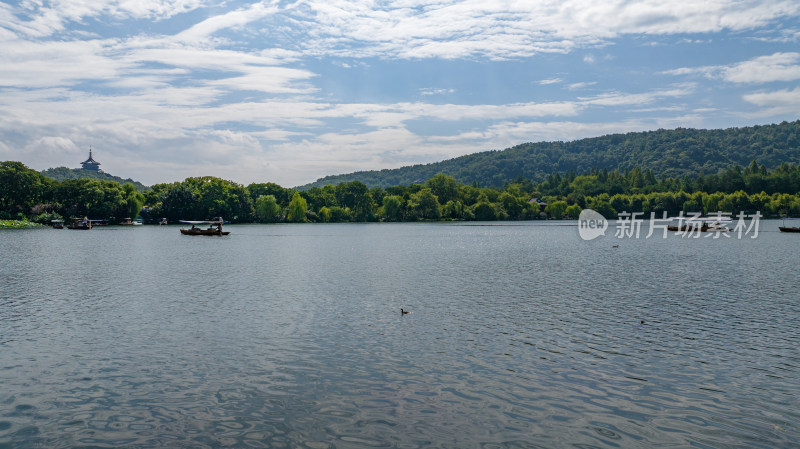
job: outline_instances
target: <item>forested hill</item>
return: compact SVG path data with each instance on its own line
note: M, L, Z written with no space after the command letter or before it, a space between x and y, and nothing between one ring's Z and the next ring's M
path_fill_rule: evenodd
M541 181L549 174L570 172L583 173L594 168L625 171L638 167L644 171L650 169L659 177L680 177L685 175L714 174L733 165L746 166L754 160L772 170L785 162L797 163L800 159L800 120L793 122L762 126L709 130L683 128L609 135L568 142L544 142L523 144L500 151L486 151L435 163L372 171L366 171L324 177L299 189L358 180L370 187L383 187L421 183L438 173L444 173L465 184L476 182L479 186L500 187L519 178Z
M134 185L137 191L144 191L150 188L133 179L124 179L120 177L114 176L107 173L81 169L72 169L65 167L58 167L41 171L41 174L49 178L60 181L64 181L72 179L81 179L88 178L109 181L113 181L122 184L130 183Z

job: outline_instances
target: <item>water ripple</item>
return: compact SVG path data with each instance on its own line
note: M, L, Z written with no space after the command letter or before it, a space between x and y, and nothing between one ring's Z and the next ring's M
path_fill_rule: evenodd
M796 275L785 261L793 259L793 246L781 233L765 233L757 241L628 240L611 252L608 241L581 242L573 228L546 226L472 226L436 224L310 226L232 226L232 236L202 240L178 235L176 227L141 227L134 230L97 229L89 233L29 229L0 237L0 254L15 254L0 275L0 447L297 447L301 448L420 447L484 448L705 446L710 447L792 447L800 445L798 399L800 366ZM399 315L400 306L413 312Z

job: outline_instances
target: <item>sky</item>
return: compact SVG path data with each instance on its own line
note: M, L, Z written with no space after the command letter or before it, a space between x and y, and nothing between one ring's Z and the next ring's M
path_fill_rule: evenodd
M148 184L180 181L191 176L215 176L243 184L273 182L291 188L329 175L434 162L481 151L499 150L527 142L580 139L613 133L678 128L729 128L800 119L800 0L655 0L635 1L613 0L299 0L295 1L119 0L0 0L0 160L20 161L37 171L60 166L78 168L90 149L105 172Z

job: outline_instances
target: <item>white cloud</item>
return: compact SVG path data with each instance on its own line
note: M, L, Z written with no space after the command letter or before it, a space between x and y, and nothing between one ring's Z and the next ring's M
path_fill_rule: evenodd
M204 41L218 32L230 28L241 27L275 13L280 10L274 6L267 6L261 3L257 3L246 8L228 12L224 14L213 16L199 23L180 33L175 36L177 40L185 42L193 42Z
M455 93L455 90L451 88L424 88L419 90L421 96L429 96L444 95L451 94Z
M752 60L728 67L723 70L723 77L726 81L742 83L762 83L776 81L792 81L800 79L800 53L776 53L772 55L759 57Z
M748 102L763 108L757 115L769 117L784 114L792 115L796 117L798 112L798 105L800 105L800 86L793 89L785 89L776 91L755 93L744 95L743 99Z
M196 106L214 97L213 90L171 87L147 89L135 94L107 97L61 89L40 90L34 95L22 90L6 92L0 105L0 135L17 135L14 146L25 149L25 160L39 169L59 165L76 166L88 146L93 145L105 170L149 183L177 180L187 176L208 175L223 176L243 183L270 180L289 186L301 184L334 172L394 167L414 162L429 162L491 148L500 148L544 136L580 136L603 128L608 124L555 126L557 118L576 117L592 108L639 106L686 95L691 92L691 85L641 93L614 93L559 102L529 102L499 105L430 104L421 102L380 104L362 103L335 104L316 101L279 100ZM463 132L441 131L423 135L413 131L412 124L421 121L445 125L467 121L478 123ZM542 119L551 127L549 133L525 126L526 121ZM350 128L329 125L341 120L351 121ZM47 141L35 136L56 136ZM256 161L269 161L268 166ZM244 132L242 126L253 129Z
M49 0L21 2L15 9L5 8L0 14L0 25L28 36L42 37L65 31L70 23L82 23L87 19L107 16L114 19L139 19L162 20L199 8L204 4L204 0Z
M597 46L624 35L660 35L718 32L725 29L739 31L767 26L781 19L800 16L800 3L793 0L744 0L733 3L721 0L698 2L693 0L617 2L591 2L584 0L546 0L534 2L513 2L494 0L434 0L414 2L378 2L362 0L307 0L283 5L276 1L255 3L246 7L213 15L175 35L182 42L206 42L221 31L246 27L275 36L282 36L284 42L305 53L358 57L447 58L485 57L495 59L527 57L539 53L568 52L577 48ZM9 6L0 7L0 26L26 35L43 37L66 31L69 24L82 23L89 19L167 19L205 6L206 0L47 0L39 2L26 2L13 9Z
M547 79L541 80L537 83L541 85L547 85L563 83L561 82L565 81L561 78L553 78L551 79Z
M566 86L567 89L572 90L578 90L586 88L597 84L597 82L579 82L577 83L573 83Z
M416 2L412 9L407 2L378 4L359 0L309 0L291 12L303 30L314 38L309 48L312 52L356 56L376 56L411 58L459 58L479 56L497 59L515 58L550 52L567 52L579 47L594 46L623 35L661 35L718 32L722 30L742 30L763 27L780 19L800 14L800 4L790 0L757 1L750 0L733 3L720 0L704 2L685 0L667 2L651 0L632 2L588 2L583 0L520 2L485 1L481 0ZM595 58L588 54L589 62Z
M92 144L106 171L152 183L210 174L244 182L272 180L291 187L336 172L393 167L413 162L426 162L533 140L570 139L608 133L674 126L697 126L716 104L676 104L702 89L691 83L625 92L602 81L565 84L574 75L560 67L551 70L546 64L560 53L594 52L627 35L654 36L758 29L762 36L796 37L796 30L767 31L798 19L800 4L794 0L746 0L598 2L571 0L514 1L496 0L300 0L296 2L265 1L238 7L198 0L33 0L13 5L0 2L0 153L41 168L59 165L76 166ZM459 88L409 86L411 95L375 103L366 98L343 100L348 95L330 85L346 80L326 78L326 64L356 72L373 68L371 59L467 59L495 70L491 62L542 55L542 66L531 69L532 77L560 76L533 82L543 86L561 83L566 89L527 88L554 96L545 101L523 87L508 101L474 100L496 97ZM676 69L673 74L694 74L739 84L799 80L800 52L780 52L734 65ZM797 115L798 89L748 94L743 100L762 108L762 113ZM423 86L449 86L444 74L425 80ZM591 86L591 95L576 96L571 91ZM658 113L667 117L642 120L641 115ZM607 112L621 117L618 122L608 121ZM447 98L448 104L427 103ZM120 24L111 33L108 24ZM505 86L486 86L501 91Z
M679 75L689 75L698 74L710 79L721 79L725 81L736 83L763 83L779 81L792 81L800 79L800 53L794 52L780 52L770 55L762 56L747 61L725 66L705 66L693 68L681 68L665 72L666 74Z
M622 93L616 92L601 94L594 97L579 97L585 106L640 106L650 104L656 101L671 98L676 98L688 96L694 92L696 88L695 84L687 83L663 89L656 89L646 92L636 94Z

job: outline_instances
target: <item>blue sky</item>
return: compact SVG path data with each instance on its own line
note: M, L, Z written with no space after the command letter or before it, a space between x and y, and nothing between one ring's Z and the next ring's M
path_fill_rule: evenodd
M370 0L225 1L185 0L27 0L19 2L0 1L0 160L18 160L37 170L59 166L78 167L91 146L104 171L150 184L179 181L189 176L213 175L241 183L274 182L291 188L326 175L431 162L526 142L576 139L613 133L678 127L721 128L790 121L800 119L800 3L796 0L753 1L691 0L630 1Z

